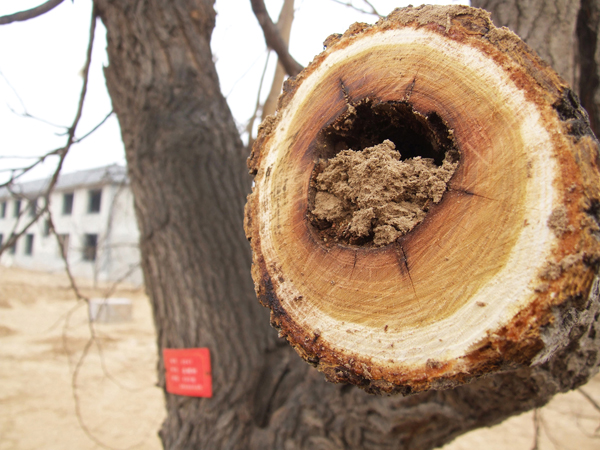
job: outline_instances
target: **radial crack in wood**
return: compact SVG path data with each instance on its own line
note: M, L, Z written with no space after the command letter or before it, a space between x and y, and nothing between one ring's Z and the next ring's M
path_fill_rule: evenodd
M586 114L565 82L511 31L494 27L485 11L463 6L400 8L374 26L355 24L344 34L329 37L325 49L301 74L286 83L276 114L264 120L248 163L256 183L246 205L245 230L253 250L253 276L259 301L271 309L271 322L305 360L324 372L329 381L355 384L372 393L406 393L453 387L489 373L545 363L570 344L570 332L578 323L561 320L572 309L574 317L588 317L579 310L597 306L598 295L591 294L600 259L600 161L598 143L589 127ZM370 226L346 241L338 227L352 228L354 218L348 209L332 210L369 197L364 191L338 197L319 176L335 158L385 143L401 154L389 160L425 159L430 169L448 164L456 166L447 183L417 215L423 220L401 233L399 222L379 223L375 216L386 183L373 190L371 218L367 199L361 216ZM391 239L373 243L378 225L394 229ZM333 195L325 207L315 197ZM403 205L399 196L392 195L396 206ZM412 184L413 191L424 184L420 181ZM389 175L374 170L372 177Z

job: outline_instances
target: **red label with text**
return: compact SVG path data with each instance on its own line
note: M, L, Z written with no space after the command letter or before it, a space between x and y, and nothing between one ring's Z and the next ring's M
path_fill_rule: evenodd
M163 349L163 355L166 371L166 386L167 392L178 395L200 397L212 397L212 381L209 348L196 348L194 349Z

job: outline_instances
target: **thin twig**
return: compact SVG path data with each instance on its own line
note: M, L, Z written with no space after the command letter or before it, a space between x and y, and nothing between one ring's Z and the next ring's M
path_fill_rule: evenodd
M577 390L599 413L600 411L600 404L599 404L586 392L581 388L578 388ZM596 429L593 436L590 437L594 438L598 438L598 435L597 435L600 430L600 424Z
M74 400L76 416L79 424L81 428L84 432L93 442L102 447L111 450L127 450L137 447L145 441L143 440L131 446L119 449L108 445L103 442L97 437L94 434L85 423L81 409L81 400L77 388L77 384L81 370L92 346L95 344L101 360L101 365L104 375L111 381L121 388L133 392L144 389L143 387L136 389L126 387L109 372L105 364L102 347L100 342L93 322L90 317L88 321L89 334L89 338L85 345L83 350L74 367L71 380L72 394ZM51 215L49 212L48 220L49 228L52 234L56 237L60 250L61 257L65 266L65 272L69 280L70 286L77 299L77 305L69 311L66 317L63 332L63 347L68 357L69 364L71 364L70 353L67 348L67 331L70 318L73 312L84 302L87 306L89 312L90 298L82 293L73 275L68 259L64 241L57 232ZM138 265L132 265L126 273L112 284L109 290L104 294L105 302L116 290L118 285L131 275Z
M8 181L0 184L0 188L4 187L8 187L12 185L21 177L42 163L48 158L52 156L61 156L65 151L66 147L62 147L52 150L41 156L30 157L26 156L0 156L0 159L35 159L37 160L28 166L19 168L12 168L0 169L0 173L7 172L12 172L12 174ZM77 144L87 138L102 126L115 111L111 111L94 127L80 138L73 138L72 144Z
M561 444L554 438L547 427L547 423L543 420L543 418L541 414L541 410L539 410L539 416L540 414L539 421L540 425L544 428L545 433L548 439L551 443L555 449L559 450L559 449L563 448Z
M65 0L50 0L40 5L28 10L21 11L13 14L2 16L0 18L0 25L9 24L18 21L25 21L39 16L44 14L53 9Z
M264 54L260 54L252 63L235 81L232 85L228 92L224 95L227 100L231 95L235 89L236 85L248 75L248 74L256 65L262 58ZM270 53L270 49L266 49L264 53Z
M15 154L11 155L0 155L0 159L20 159L27 160L34 159L38 159L41 157L37 155L35 156L13 155ZM3 171L7 171L6 169L2 169ZM11 170L15 170L14 167L13 169L9 169Z
M76 363L72 373L71 382L72 395L74 400L76 416L80 427L87 436L95 443L103 448L111 450L125 450L109 446L97 438L88 427L85 422L81 410L81 402L77 388L77 384L80 372L92 346L95 344L99 348L95 329L92 321L89 319L88 324L90 336L85 345L83 350ZM56 238L60 249L61 256L65 265L65 271L70 282L70 286L77 298L77 307L83 303L87 304L89 312L90 299L82 294L76 282L71 270L63 240L61 240L60 236L56 231L51 214L48 219L50 229ZM63 329L62 340L63 338L63 347L68 357L69 364L71 364L70 353L67 348L67 331L69 324L70 317L77 308L72 308L67 315ZM136 447L132 446L126 449Z
M372 14L376 15L380 17L383 17L376 9L372 3L368 0L363 0L363 2L367 4L371 9L372 10Z
M76 138L73 143L78 143L82 141L93 133L98 129L113 115L114 111L115 110L111 110L101 121L88 132L81 137L80 138Z
M274 114L277 107L277 103L285 77L285 70L282 65L278 62L276 66L273 79L269 93L263 105L262 110L261 119L264 120L266 116ZM294 18L294 0L285 0L280 12L277 24L277 26L285 43L289 49L289 45L291 30Z
M35 120L49 126L57 128L61 128L67 131L68 131L68 127L67 127L63 125L59 125L39 117L35 116L31 114L25 110L25 111L21 113L15 110L9 105L7 105L8 109L14 114L18 116L26 118Z
M541 427L541 416L540 411L537 407L533 412L534 432L534 441L533 445L532 450L539 450L540 429Z
M578 388L577 391L596 409L599 413L600 411L600 404L599 404L586 392L581 388Z
M277 27L273 22L268 13L263 0L250 0L254 14L258 21L263 31L263 34L268 47L274 50L277 54L280 62L290 76L296 76L303 68L289 53L286 45Z
M265 75L267 70L270 56L270 52L269 52L266 59L264 68L260 79L257 96L255 107L253 114L249 120L247 125L246 130L248 134L248 148L251 148L254 140L252 133L255 121L258 115L261 106L260 97L264 80Z
M53 127L67 129L67 127L53 123L41 118L34 116L28 112L24 102L14 87L3 73L4 72L0 71L0 77L2 77L7 85L12 91L15 96L19 102L24 112L20 113L14 110L11 106L7 104L7 106L11 112L22 117L30 118L41 122L45 124Z
M111 374L106 366L105 361L103 354L103 349L100 341L97 341L96 344L99 354L101 362L101 365L104 375L117 386L122 389L132 392L139 392L148 388L143 386L136 388L132 388L125 385L119 381L116 377ZM127 271L118 279L112 284L109 290L104 293L104 300L107 301L112 295L116 290L118 285L126 280L133 272L139 268L140 264L136 263L131 265Z
M44 207L37 210L26 225L19 231L18 230L21 219L29 208L22 209L19 213L8 239L0 247L0 255L7 249L13 247L21 237L43 214L47 209L47 199ZM13 197L22 200L28 200L25 196L16 193L10 190L10 186L6 186Z
M9 187L22 176L27 173L40 164L42 164L48 158L52 156L58 156L65 152L65 147L61 147L50 151L40 157L33 163L28 166L19 168L14 168L4 169L0 170L0 172L11 172L13 173L8 181L0 184L0 188L3 187Z
M43 195L44 205L32 218L25 227L10 237L7 242L0 247L0 255L8 248L13 246L22 235L44 214L49 210L50 200L50 196L58 180L64 160L70 148L75 142L75 133L80 120L87 91L92 52L96 26L97 12L95 5L93 8L89 36L89 40L83 72L83 82L75 117L71 126L68 130L67 142L65 146L50 152L42 157L42 158L23 170L18 176L12 176L10 180L2 185L0 187L9 187L17 178L30 170L50 155L58 155L59 159L57 166L53 174Z
M375 15L379 17L385 17L380 14L377 11L371 3L366 0L362 0L371 8L371 12L360 8L356 6L350 2L346 2L339 0L330 0L333 2L350 8L360 13L364 14Z

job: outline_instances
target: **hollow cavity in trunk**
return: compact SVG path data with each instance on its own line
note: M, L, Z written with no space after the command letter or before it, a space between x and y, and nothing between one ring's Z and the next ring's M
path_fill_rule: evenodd
M415 112L407 102L380 102L365 100L355 105L348 104L348 111L321 132L318 141L319 160L313 172L309 197L309 220L320 238L327 244L335 242L357 246L381 246L389 244L414 229L425 217L431 205L440 202L449 182L459 163L459 152L455 144L453 132L435 112L425 115Z

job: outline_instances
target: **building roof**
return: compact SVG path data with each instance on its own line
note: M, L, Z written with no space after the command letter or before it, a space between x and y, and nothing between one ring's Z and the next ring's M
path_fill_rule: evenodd
M72 190L83 187L101 186L109 184L123 184L128 182L126 167L114 164L112 165L70 173L60 174L54 189L56 191L63 191ZM7 187L0 188L0 199L7 198L17 195L29 197L34 197L43 194L49 183L51 178L44 179L21 183L16 183L11 186L10 191Z

